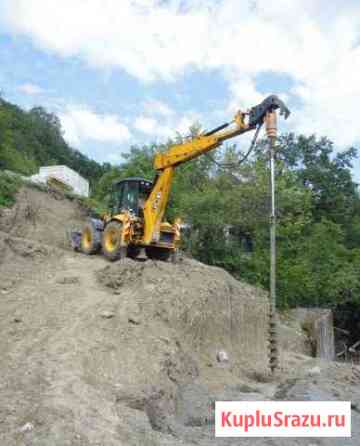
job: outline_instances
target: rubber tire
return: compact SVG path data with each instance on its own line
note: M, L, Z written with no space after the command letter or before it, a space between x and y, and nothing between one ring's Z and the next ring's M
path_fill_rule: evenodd
M159 248L151 246L149 246L145 248L145 250L147 257L153 260L158 260L165 261L169 260L170 256L171 256L172 250L164 248Z
M126 257L127 251L127 247L121 246L121 241L122 223L117 221L110 221L105 227L102 236L102 240L101 244L103 253L106 258L112 261L120 260ZM109 232L114 232L118 234L118 237L114 245L114 249L108 250L106 241L109 236Z
M95 254L99 252L101 247L101 238L99 232L96 228L95 224L91 221L86 222L83 228L81 235L80 244L80 248L81 252L87 255L91 255Z
M139 255L141 251L141 248L135 245L129 245L127 249L127 256L133 259L137 258Z

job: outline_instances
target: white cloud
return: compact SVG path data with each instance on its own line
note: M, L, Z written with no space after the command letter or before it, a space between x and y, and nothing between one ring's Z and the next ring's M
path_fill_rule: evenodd
M144 109L147 113L168 117L172 115L174 115L175 111L165 103L161 101L157 100L149 100L144 103Z
M156 140L162 140L163 142L167 139L176 137L178 133L185 136L189 133L189 127L200 120L200 115L194 111L189 111L181 115L177 114L174 112L165 116L157 116L157 112L154 110L152 115L142 115L136 118L134 125L135 129L148 136Z
M39 86L35 84L31 83L25 83L20 85L19 85L17 89L21 92L32 96L41 94L45 92L46 91Z
M78 146L89 140L108 143L122 143L130 140L130 133L128 127L122 123L117 115L107 114L99 114L84 106L68 106L65 110L59 114L65 138L69 143Z
M154 118L152 118L144 116L140 116L135 120L134 125L135 128L143 133L148 134L155 134L158 123Z
M175 137L178 130L178 128L173 120L174 119L161 119L157 116L142 115L135 119L134 125L135 129L139 131L147 137L154 141L164 142L171 137Z
M143 134L156 140L164 141L170 138L174 138L177 134L186 135L189 131L189 127L196 122L200 120L200 115L194 111L190 111L180 114L171 108L164 102L157 100L150 100L143 103L143 113L134 120L134 128Z
M279 0L272 2L265 0L167 0L92 0L88 1L58 0L3 0L0 6L0 25L6 30L31 37L35 45L64 57L75 56L98 68L120 68L143 81L173 81L188 69L206 70L221 69L229 84L229 108L249 107L263 98L256 85L256 75L268 72L284 74L294 81L293 94L298 105L291 118L291 124L296 130L330 135L338 144L349 144L360 140L357 119L358 99L360 92L358 77L360 66L359 34L360 30L360 5L358 0L339 1L309 0ZM174 122L163 121L160 116L167 117L165 109L154 106L153 112L147 111L137 124L144 133L154 130L160 135L172 131Z

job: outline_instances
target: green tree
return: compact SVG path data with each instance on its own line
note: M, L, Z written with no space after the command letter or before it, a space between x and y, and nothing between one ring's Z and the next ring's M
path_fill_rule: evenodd
M27 175L35 173L40 165L64 164L78 172L89 180L92 187L110 167L108 164L101 165L69 146L64 139L59 119L56 115L49 113L42 107L35 107L28 112L0 98L0 169L7 169Z

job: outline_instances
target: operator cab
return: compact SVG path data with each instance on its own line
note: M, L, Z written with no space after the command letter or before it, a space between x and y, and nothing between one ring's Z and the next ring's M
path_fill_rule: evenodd
M153 184L151 181L138 177L132 177L113 182L110 201L110 207L112 215L118 214L125 210L131 212L139 217L143 217L143 211L144 205L152 189Z

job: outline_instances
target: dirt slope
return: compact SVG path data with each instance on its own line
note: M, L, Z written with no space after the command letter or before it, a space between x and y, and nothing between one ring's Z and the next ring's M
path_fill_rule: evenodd
M58 248L67 240L61 224L79 224L82 212L72 203L53 198L36 191L21 191L16 218L11 211L0 217L0 225L7 232L0 232L0 446L25 445L39 446L92 445L239 445L239 440L215 440L213 436L213 402L218 399L246 400L275 398L286 399L353 399L355 406L353 417L354 435L351 440L298 440L244 439L241 445L359 445L360 371L354 367L320 362L301 353L300 349L282 353L282 367L275 377L267 375L266 340L268 307L265 293L236 281L224 271L186 259L176 265L160 262L127 260L121 263L109 264L101 256L88 257ZM27 228L25 208L36 201L40 205L32 226ZM219 350L225 350L229 357L228 363L218 363L216 356ZM289 349L292 332L288 326L285 332ZM42 240L42 231L47 231L46 243L33 240ZM9 217L14 221L9 228Z
M176 266L153 261L139 262L131 260L109 266L102 257L85 257L34 242L2 234L0 240L5 253L0 269L1 273L18 279L2 284L0 337L4 340L0 349L2 360L0 383L1 394L2 444L13 444L13 439L31 438L31 444L117 444L148 444L150 438L158 438L154 444L164 444L171 419L176 420L176 393L181 386L211 377L216 381L218 372L231 382L233 373L237 376L250 359L240 357L241 345L251 342L251 338L240 340L237 327L233 327L233 349L230 331L228 305L223 309L223 300L233 297L233 324L241 323L246 307L241 306L241 299L249 299L248 305L256 306L256 290L240 285L225 272L187 260ZM216 354L220 347L228 351L232 364L222 369L217 362ZM129 420L140 416L143 426L135 436ZM28 422L35 428L25 435L18 430ZM266 369L266 356L257 367ZM168 277L174 268L177 278ZM172 418L162 420L165 413ZM103 430L112 431L111 438ZM258 299L262 302L263 298L259 292Z
M17 196L16 204L10 209L0 209L0 231L8 233L16 237L21 237L38 241L42 243L59 247L64 248L68 247L68 232L72 229L81 227L86 216L86 210L75 201L71 201L65 198L61 192L52 191L51 193L46 193L34 188L25 187L20 190Z

